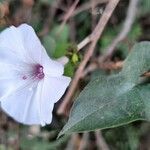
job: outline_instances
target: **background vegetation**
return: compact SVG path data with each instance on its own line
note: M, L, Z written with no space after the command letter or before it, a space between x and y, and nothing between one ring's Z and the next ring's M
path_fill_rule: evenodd
M66 122L68 117L68 114L72 105L73 101L87 84L91 80L100 75L108 75L113 74L119 71L121 67L122 61L126 58L132 47L136 42L143 41L150 41L150 0L140 0L134 5L137 10L136 13L133 11L129 12L130 4L132 0L120 0L120 1L108 22L102 35L98 41L96 47L92 56L88 62L80 80L70 100L65 109L62 109L62 104L66 98L65 95L55 106L53 113L53 122L45 127L40 128L39 126L28 127L17 123L0 111L0 150L81 150L95 150L99 149L106 150L108 149L113 150L150 150L150 123L143 121L139 121L115 128L101 131L89 132L77 134L67 135L57 139L58 134ZM79 43L86 37L94 31L99 19L103 14L105 8L109 0L81 0L79 1L67 0L0 0L0 30L2 30L10 25L14 25L17 26L23 23L27 23L33 26L51 58L55 59L65 55L69 58L69 62L65 67L65 75L73 77L80 63L84 59L84 54L87 50L87 46L83 47L83 49L79 51L78 50ZM109 53L107 53L113 42L127 27L129 28L122 39L120 39L114 47L112 53L107 56L104 62L98 60ZM129 26L125 26L126 21L129 17L133 23ZM134 17L130 18L133 13L135 13Z

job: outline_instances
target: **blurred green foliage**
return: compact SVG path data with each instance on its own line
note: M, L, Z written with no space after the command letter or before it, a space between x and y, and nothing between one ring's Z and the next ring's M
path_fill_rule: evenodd
M146 15L144 14L150 13L150 1L148 0L142 0L141 2L140 0L140 4L141 12L140 10L141 15Z
M69 27L66 25L65 25L62 27L58 25L55 25L55 26L47 35L43 37L43 44L47 51L50 56L55 58L59 58L65 55L66 55L68 46L69 46L69 41L68 43L69 35Z
M24 150L57 150L62 148L68 140L69 138L68 136L64 136L64 137L57 140L52 141L54 142L49 142L48 140L44 140L41 138L36 137L31 139L29 137L28 139L26 138L21 139L21 149Z

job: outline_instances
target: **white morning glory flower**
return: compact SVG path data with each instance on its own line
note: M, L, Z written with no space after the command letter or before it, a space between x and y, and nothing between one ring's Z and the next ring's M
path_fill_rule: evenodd
M54 104L61 98L70 82L70 77L63 76L64 70L64 66L60 63L49 58L45 50L40 41L36 35L32 27L26 24L23 24L18 27L11 26L0 33L0 101L2 109L9 115L17 121L21 123L31 125L35 124L39 124L43 125L51 123L52 119L52 112Z

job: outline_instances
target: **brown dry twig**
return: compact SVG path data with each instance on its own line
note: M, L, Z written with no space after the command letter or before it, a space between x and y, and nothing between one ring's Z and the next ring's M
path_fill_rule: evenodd
M83 72L82 77L83 78L88 74L92 72L97 69L108 70L116 70L121 69L123 65L123 61L114 62L110 61L106 62L94 62L89 65Z
M99 150L109 150L109 148L107 144L104 139L100 130L96 130L98 131L95 131L96 141L98 149Z
M114 53L116 49L115 48L118 44L120 42L125 39L128 34L130 31L134 22L136 17L137 7L139 0L130 0L129 6L128 8L127 15L122 28L121 31L108 47L108 48L105 49L106 53L107 54L103 55L103 59L100 61L105 60L110 57L111 57L113 53Z
M131 29L131 28L136 16L137 5L139 1L140 0L131 0L129 4L129 8L128 9L126 18L124 22L123 27L121 31L115 39L114 39L110 45L111 46L108 46L107 50L105 50L106 52L107 53L102 56L100 56L97 63L92 63L84 70L83 77L87 75L89 73L99 68L102 69L107 69L111 70L118 69L122 68L123 63L119 61L120 62L115 63L113 62L109 62L103 63L103 61L112 56L112 55L115 51L116 50L115 48L118 44L120 42L125 38ZM86 43L86 40L85 41Z
M75 134L72 134L68 143L65 149L66 150L73 150L77 149L80 142L80 139L78 133L73 133Z
M114 62L112 61L102 62L96 61L98 62L94 62L89 65L83 72L82 77L83 78L88 74L92 72L97 69L108 70L115 70L122 69L124 62L125 61L120 61ZM140 76L143 77L150 77L150 71L144 73Z
M51 5L51 7L49 7L48 14L48 16L44 22L43 28L38 34L38 36L42 37L47 34L48 34L49 30L50 32L51 25L55 15L58 8L59 7L54 7L56 6L60 6L62 2L62 0L55 0L57 1L53 1Z
M84 56L83 60L80 64L77 70L67 93L64 99L64 100L60 106L57 112L59 114L65 114L66 112L66 108L70 102L71 97L72 99L73 94L75 91L80 79L82 76L83 71L86 65L93 53L96 46L97 42L103 31L106 25L114 10L119 2L119 0L110 0L110 1L107 5L98 23L90 37L91 43L88 50L87 51Z
M95 14L96 9L97 11L96 4L97 1L93 0L90 0L91 6L91 29L93 30L96 25L96 23L98 15Z
M71 16L70 15L71 18L79 14L84 11L89 10L91 8L91 4L88 2L84 4L83 4L73 12ZM95 5L102 4L102 3L106 3L110 0L96 0L95 3ZM61 17L60 15L60 20L63 20L64 16L63 14Z
M1 19L7 15L8 15L9 11L9 5L8 1L4 1L6 2L0 3L0 19Z
M79 146L78 150L84 150L88 147L89 139L89 134L90 133L86 132L85 133L84 132Z
M71 17L73 17L84 11L85 11L91 8L91 4L89 3L88 3L81 5L77 10L76 8L76 12L75 10ZM92 0L95 2L95 6L99 4L106 3L110 1L111 0L95 0L97 1Z
M60 28L58 32L59 34L61 32L68 19L70 18L76 7L80 0L75 0L75 1L67 12L64 16L63 18L63 22L61 24Z

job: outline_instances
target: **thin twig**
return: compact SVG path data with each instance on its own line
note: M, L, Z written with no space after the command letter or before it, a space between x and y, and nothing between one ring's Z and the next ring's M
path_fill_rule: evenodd
M108 70L116 70L121 69L123 65L123 61L114 62L108 61L110 62L102 62L104 63L100 62L100 63L98 62L94 62L90 64L89 65L83 72L82 77L83 78L88 74L92 72L97 69Z
M59 34L61 32L68 19L70 18L76 7L80 0L75 0L75 1L67 12L64 16L63 21L61 24L60 28L58 32Z
M97 69L108 70L115 70L122 69L124 62L124 61L113 62L111 61L102 62L96 61L98 62L94 62L89 65L83 72L82 77L83 78L88 74L92 72ZM150 77L150 72L149 71L144 73L140 76L143 77Z
M70 28L70 32L71 30L70 34L70 38L73 43L75 43L76 39L76 30L75 25L76 27L76 23L74 19L75 18L70 18L69 24Z
M82 141L81 139L80 145L78 149L79 150L85 150L88 146L89 134L90 133L86 132L84 134L83 132Z
M70 16L73 17L84 11L85 11L91 8L91 4L89 2L87 3L82 5L74 11L74 13ZM95 6L99 4L106 3L110 1L111 0L98 0L96 1L95 2Z
M57 6L61 5L62 1L63 0L55 0L54 2L53 0L51 7L49 7L48 14L48 16L44 22L43 29L40 31L38 35L41 37L42 37L47 34L48 34L49 30L50 32L51 25L57 10L56 7L53 6Z
M96 130L98 131L95 131L96 141L98 149L99 150L109 150L109 148L106 142L105 143L105 139L104 139L100 130Z
M89 43L92 42L93 38L95 38L96 31L98 34L99 32L98 33L96 29L94 32L93 32L79 43L77 46L77 50L79 51ZM101 18L105 17L105 14L106 16L108 12L106 12L106 8ZM111 2L110 0L109 3L106 5L109 6L107 5L111 3ZM101 22L102 27L103 25L103 23ZM108 11L109 11L109 10L108 9ZM105 24L105 21L104 22Z
M70 139L65 149L66 150L76 150L78 146L79 140L79 135L77 133L73 133L75 134L72 134Z
M91 24L91 29L93 30L96 25L97 16L99 15L93 13L97 10L96 8L96 4L97 0L90 0L91 6L91 12L92 10L91 15L91 19L92 17L91 21L92 19Z
M70 29L71 33L70 31L70 39L74 44L76 40L76 23L75 18L70 18L70 20L68 22ZM71 4L69 4L73 2L69 0L67 0L68 6L67 8L70 7ZM74 8L74 10L73 13L75 10Z
M67 107L70 102L71 98L72 98L73 94L75 91L81 77L84 69L86 65L93 53L96 46L97 42L103 31L108 21L117 5L119 1L120 0L111 0L107 5L102 16L99 21L93 32L90 37L91 37L91 46L90 44L89 48L85 54L83 60L79 66L72 81L71 85L65 97L63 102L60 106L58 110L58 114L65 114L66 107Z
M70 18L74 17L82 12L90 9L91 8L91 4L88 2L84 4L83 4L79 7L71 14ZM95 5L106 3L111 0L96 0L95 3ZM59 20L63 20L64 16L63 14L62 17L61 15Z
M111 57L113 53L114 53L116 49L115 48L118 44L120 42L125 39L128 34L130 31L132 27L132 25L134 22L136 17L137 7L139 0L130 0L129 6L128 8L127 15L122 28L120 33L118 35L113 41L110 46L109 45L107 49L106 47L106 52L108 52L104 55L103 56L103 60L105 60L107 58Z
M89 43L91 42L91 36L90 35L88 36L77 45L77 51L79 51Z

